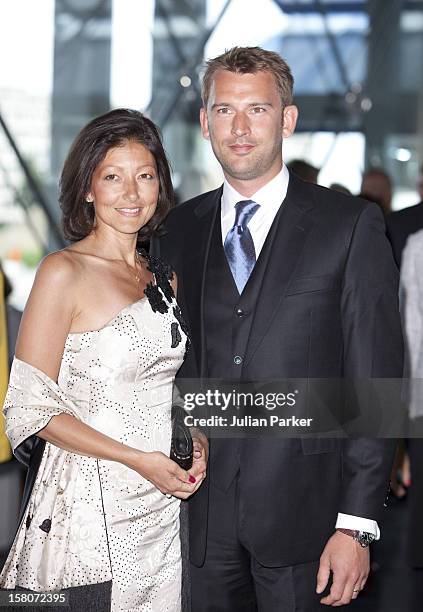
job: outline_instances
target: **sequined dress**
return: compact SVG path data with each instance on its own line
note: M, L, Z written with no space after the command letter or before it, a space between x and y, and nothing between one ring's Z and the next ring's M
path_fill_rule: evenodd
M47 443L43 458L25 515L0 578L0 587L7 588L23 587L40 591L96 584L112 580L112 612L180 612L181 558L179 531L179 499L166 497L147 480L122 464L69 453ZM158 260L149 259L149 265L156 278L146 289L144 298L124 308L99 330L71 334L67 337L57 385L43 373L19 360L15 360L5 407L7 431L13 447L47 423L54 414L68 412L103 433L125 444L147 452L160 451L169 456L171 433L171 408L174 377L182 362L189 340L169 281L170 271Z

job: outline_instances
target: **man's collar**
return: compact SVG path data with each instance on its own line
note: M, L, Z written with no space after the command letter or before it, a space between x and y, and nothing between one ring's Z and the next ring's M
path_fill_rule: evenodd
M281 171L265 185L249 198L264 207L271 207L275 205L275 201L279 205L286 195L289 179L289 173L284 163ZM222 215L230 213L238 201L248 199L243 196L225 180L223 185L222 202Z

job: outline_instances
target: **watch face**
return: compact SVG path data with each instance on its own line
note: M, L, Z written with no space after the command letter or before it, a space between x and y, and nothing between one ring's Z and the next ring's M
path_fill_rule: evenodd
M362 547L366 547L370 545L375 539L375 535L365 532L358 532L357 536L357 540Z

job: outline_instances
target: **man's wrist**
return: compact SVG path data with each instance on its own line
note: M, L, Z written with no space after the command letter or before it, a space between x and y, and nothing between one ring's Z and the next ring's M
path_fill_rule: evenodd
M376 521L371 519L349 514L342 513L338 512L335 528L341 528L362 531L369 533L374 535L377 541L380 537L380 533L378 525Z
M343 528L337 528L336 530L349 536L353 538L361 547L366 548L375 540L375 536L368 532L362 531Z
M200 429L196 427L193 426L189 428L191 435L193 439L196 438L204 445L208 446L208 439L204 432Z
M190 426L189 429L191 433L192 436L198 437L202 436L206 437L202 430L195 426Z

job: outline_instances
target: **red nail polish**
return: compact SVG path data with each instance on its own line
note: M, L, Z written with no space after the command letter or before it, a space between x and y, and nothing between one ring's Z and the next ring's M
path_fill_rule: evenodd
M195 477L191 475L189 475L189 479L190 483L195 483L196 481Z

